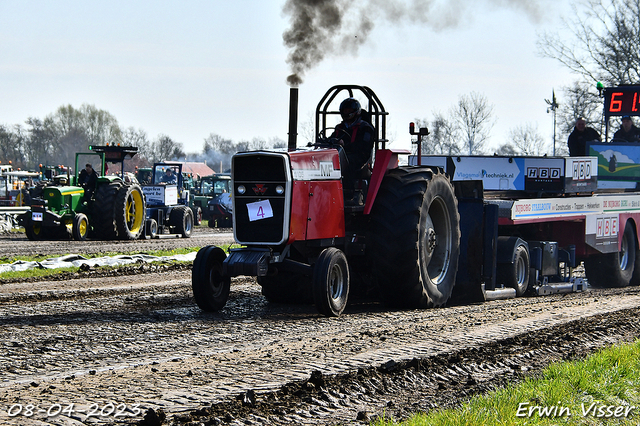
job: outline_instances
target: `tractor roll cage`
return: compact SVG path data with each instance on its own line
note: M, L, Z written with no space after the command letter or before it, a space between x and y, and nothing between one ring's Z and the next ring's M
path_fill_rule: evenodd
M387 141L386 136L386 117L388 113L375 93L368 86L350 85L337 85L330 88L321 99L316 109L316 135L319 135L321 130L327 129L327 116L334 115L340 116L340 110L330 110L329 107L340 93L344 91L348 92L348 97L354 97L354 92L363 94L367 99L368 106L365 110L368 116L366 118L374 128L377 136L376 145L376 150L380 149L379 143L383 144L380 148L384 149ZM338 99L341 103L343 98Z

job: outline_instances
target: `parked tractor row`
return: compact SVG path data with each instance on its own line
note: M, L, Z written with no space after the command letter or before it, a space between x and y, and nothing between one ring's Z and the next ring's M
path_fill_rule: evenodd
M59 175L49 184L40 187L38 193L32 197L30 209L18 217L18 223L24 227L27 237L32 240L71 238L81 241L89 237L104 240L128 240L160 237L167 231L170 236L190 237L194 220L192 211L188 207L188 192L181 191L180 182L160 182L162 174L168 169L180 171L180 165L159 163L154 166L152 184L140 186L136 178L124 172L124 160L137 154L138 148L115 145L101 146L90 146L90 152L76 153L75 174ZM84 167L79 162L88 158L95 166L94 170L98 175L91 183L81 182L79 170ZM107 162L121 166L120 175L106 174Z

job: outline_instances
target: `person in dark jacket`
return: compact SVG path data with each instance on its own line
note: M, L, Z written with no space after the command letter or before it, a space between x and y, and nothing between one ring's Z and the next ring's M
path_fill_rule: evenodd
M169 167L170 168L167 168L164 175L162 175L161 179L161 183L163 183L172 185L177 184L177 178L175 174L173 169Z
M568 139L569 155L573 157L576 156L584 156L588 155L586 148L586 142L595 141L601 141L601 136L595 129L586 126L586 121L582 116L576 120L574 129Z
M84 197L87 201L91 199L96 188L97 180L97 175L91 164L87 163L84 168L80 173L78 178L79 184L84 190Z
M614 133L614 139L621 139L625 140L629 142L640 142L640 129L634 125L632 121L630 116L622 116L622 123L620 129Z
M346 205L361 205L363 201L362 188L357 188L359 180L369 178L371 173L372 158L376 135L374 127L362 118L362 110L359 101L353 98L348 98L342 101L339 108L342 119L341 123L337 125L331 137L337 140L340 145L344 147L347 161L346 165L341 164Z

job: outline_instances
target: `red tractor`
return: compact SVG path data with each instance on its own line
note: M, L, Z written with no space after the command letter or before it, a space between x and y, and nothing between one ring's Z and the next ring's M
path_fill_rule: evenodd
M243 248L230 250L228 256L220 247L208 246L199 251L193 265L192 284L196 303L203 311L217 311L224 307L229 296L231 276L256 276L265 297L271 302L314 303L321 314L338 317L343 311L350 295L377 295L384 303L399 307L420 307L441 306L450 298L456 279L460 246L460 232L458 206L452 183L440 168L398 165L398 154L408 154L405 150L386 149L386 111L374 92L366 86L340 85L330 88L318 105L316 111L317 143L304 149L296 149L297 105L297 90L292 88L289 151L258 151L237 153L232 160L234 238ZM342 148L331 143L329 122L341 116L337 106L342 99L355 96L363 100L362 116L374 127L377 136L374 165L369 178L358 183L365 195L364 205L344 205L342 174L344 157Z

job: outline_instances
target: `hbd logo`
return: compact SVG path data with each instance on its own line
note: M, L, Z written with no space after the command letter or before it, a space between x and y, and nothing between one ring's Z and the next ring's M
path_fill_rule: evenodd
M573 180L587 180L591 179L591 162L579 161L573 161Z
M255 187L252 188L255 194L258 195L262 195L267 191L267 187L263 184L256 184Z
M531 179L560 179L561 169L557 168L547 168L527 167L527 177Z

